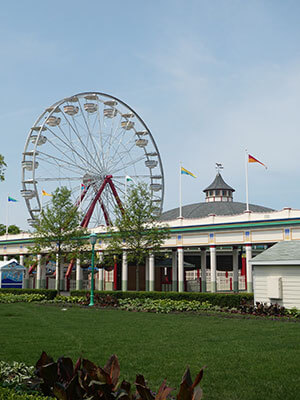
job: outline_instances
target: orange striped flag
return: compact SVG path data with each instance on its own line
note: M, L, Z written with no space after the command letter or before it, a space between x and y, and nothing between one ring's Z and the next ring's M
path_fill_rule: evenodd
M267 166L258 160L254 157L252 155L248 154L248 162L251 163L258 163L262 165L267 169Z

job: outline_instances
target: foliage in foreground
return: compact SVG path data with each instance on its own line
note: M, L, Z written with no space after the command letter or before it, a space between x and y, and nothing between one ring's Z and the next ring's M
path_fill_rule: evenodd
M7 388L3 387L0 387L0 400L45 400L49 399L50 400L50 398L34 394L16 393L14 389Z
M29 379L34 377L34 366L28 366L24 363L14 362L10 364L0 360L0 384L2 385L15 387L16 386L24 383Z
M103 368L86 359L79 358L74 366L72 360L66 357L59 358L56 362L43 351L40 358L36 364L36 371L37 379L34 384L47 396L54 396L58 399L63 400L79 400L83 399L96 400L113 400L111 399L134 400L138 399L145 400L165 400L169 395L173 389L167 386L165 379L155 395L147 386L143 375L136 375L136 380L134 384L136 388L135 393L132 389L132 385L124 380L119 384L120 371L120 367L118 359L116 355L112 355ZM199 384L203 376L204 367L201 369L193 382L192 380L189 368L187 368L183 376L179 391L177 395L177 400L200 400L202 397L202 391Z

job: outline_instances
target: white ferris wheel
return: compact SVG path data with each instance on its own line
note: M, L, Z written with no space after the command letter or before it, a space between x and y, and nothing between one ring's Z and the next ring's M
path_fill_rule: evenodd
M58 187L66 186L71 192L73 201L80 209L83 215L81 226L89 227L114 224L116 206L122 208L126 193L126 178L130 177L134 183L145 182L149 188L157 216L162 212L164 193L164 173L160 155L152 134L140 116L124 102L107 94L96 92L86 92L62 99L46 109L38 118L28 134L22 158L22 193L30 215L28 223L33 226L37 221L42 208L50 201L51 197L43 196L41 192L51 193Z

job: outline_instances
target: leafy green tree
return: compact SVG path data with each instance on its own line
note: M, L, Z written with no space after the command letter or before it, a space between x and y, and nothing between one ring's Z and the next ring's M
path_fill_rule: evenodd
M15 225L9 225L8 228L8 233L11 234L19 234L21 231L19 227ZM5 235L6 233L6 225L2 224L0 224L0 236Z
M0 181L4 181L5 177L4 176L5 167L7 166L4 160L4 156L0 154Z
M78 210L71 200L71 192L65 187L56 189L52 196L50 205L43 209L40 216L39 223L36 225L33 233L34 243L32 250L35 254L42 253L46 253L52 258L57 256L58 260L58 271L57 282L61 281L60 272L60 266L63 257L70 260L76 258L80 252L87 246L86 241L81 237L87 233L85 228L80 227L80 214ZM60 291L59 283L56 290Z
M21 231L19 227L15 225L9 225L8 228L8 233L11 234L19 234Z
M111 236L109 240L107 249L112 252L119 254L124 250L127 250L128 261L136 262L136 290L139 290L139 273L140 267L145 261L145 259L150 253L159 251L163 243L170 235L168 227L159 222L158 218L155 214L156 208L152 200L150 190L146 184L138 184L130 189L128 194L126 203L123 211L118 208L116 210L117 216L114 225L109 231Z

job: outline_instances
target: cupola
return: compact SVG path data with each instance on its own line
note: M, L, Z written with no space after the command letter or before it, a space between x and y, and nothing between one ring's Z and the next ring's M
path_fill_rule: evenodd
M222 164L217 163L216 166L217 170L217 174L213 182L205 189L202 191L207 194L206 195L205 201L208 202L232 202L233 200L233 193L235 190L226 183L223 179L220 172L220 169L223 169Z

